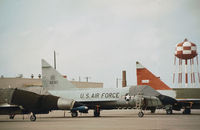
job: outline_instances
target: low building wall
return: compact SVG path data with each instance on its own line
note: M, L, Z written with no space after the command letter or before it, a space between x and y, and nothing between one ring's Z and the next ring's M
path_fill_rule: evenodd
M176 98L181 98L179 99L184 98L189 98L196 99L200 99L200 88L174 88L172 89L176 91Z
M19 88L33 86L42 86L42 81L41 79L23 78L0 78L0 88ZM69 81L77 87L80 88L103 88L103 83L91 82L85 82L73 81Z

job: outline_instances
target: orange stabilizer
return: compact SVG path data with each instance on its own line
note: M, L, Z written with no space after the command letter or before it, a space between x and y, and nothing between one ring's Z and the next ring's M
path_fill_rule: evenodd
M160 78L155 76L154 74L144 67L138 62L135 64L140 64L139 66L141 67L137 67L137 85L146 85L150 86L156 90L171 90L171 88L162 81L161 82Z

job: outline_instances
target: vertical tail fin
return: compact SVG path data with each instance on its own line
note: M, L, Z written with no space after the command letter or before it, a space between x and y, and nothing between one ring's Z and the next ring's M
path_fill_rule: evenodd
M168 86L162 81L161 81L159 77L157 77L151 72L143 66L138 62L136 62L137 80L137 85L148 85L155 89L156 90L170 90L172 89Z
M48 63L44 60L42 58L42 83L43 87L49 90L52 89L65 89L74 88L76 87L65 78L57 71Z

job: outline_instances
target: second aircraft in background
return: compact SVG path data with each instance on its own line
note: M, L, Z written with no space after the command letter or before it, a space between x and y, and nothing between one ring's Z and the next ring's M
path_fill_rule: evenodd
M169 106L173 106L176 104L176 100L174 98L163 95L158 92L149 86L145 85L129 86L122 88L77 88L72 84L65 78L56 70L49 64L44 60L42 60L42 84L45 89L47 89L50 94L67 99L72 99L81 104L83 104L80 108L89 108L87 109L71 109L71 113L72 117L74 117L78 116L78 111L82 113L88 113L88 110L93 109L94 111L94 116L99 118L100 114L100 110L106 110L124 108L135 108L139 109L138 115L139 117L143 117L144 113L143 114L142 110L151 110L152 114L154 112L156 108L161 108Z

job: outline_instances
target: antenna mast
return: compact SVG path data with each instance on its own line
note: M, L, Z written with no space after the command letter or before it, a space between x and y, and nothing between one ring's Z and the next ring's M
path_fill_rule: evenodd
M54 49L54 69L56 69L56 53Z

